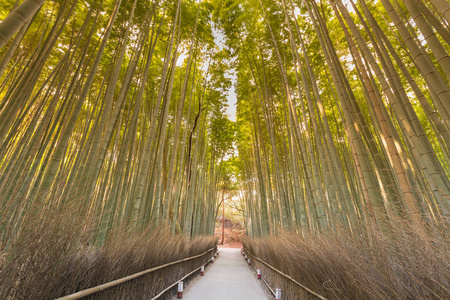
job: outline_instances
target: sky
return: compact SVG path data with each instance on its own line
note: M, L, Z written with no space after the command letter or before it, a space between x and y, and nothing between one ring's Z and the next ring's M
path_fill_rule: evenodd
M233 121L236 121L236 102L237 102L236 98L235 87L236 79L235 70L231 69L226 76L227 78L231 78L232 84L227 96L228 103L227 114L229 119ZM222 50L225 46L225 40L224 42L225 37L224 37L223 33L215 28L213 28L213 33L216 45Z
M227 98L228 102L227 114L229 119L233 121L236 121L236 104L237 100L236 98L235 87L236 77L234 74L228 78L232 78L232 85L229 91L228 92Z
M228 70L228 74L224 75L228 78L231 78L232 83L231 87L228 91L227 95L228 105L226 112L229 119L236 122L236 105L237 99L236 101L235 85L236 81L235 68ZM216 44L221 51L225 46L225 37L223 33L217 29L213 27L213 31L214 39ZM188 53L183 52L179 54L177 62L177 66L181 66L186 58Z

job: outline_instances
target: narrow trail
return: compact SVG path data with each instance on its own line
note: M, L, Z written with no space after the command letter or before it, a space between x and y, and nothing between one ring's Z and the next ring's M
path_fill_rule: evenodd
M240 253L239 249L229 248L221 248L219 256L212 266L207 269L204 276L183 292L183 299L188 300L197 300L201 299L218 300L231 300L270 299L258 282L255 275L246 264Z

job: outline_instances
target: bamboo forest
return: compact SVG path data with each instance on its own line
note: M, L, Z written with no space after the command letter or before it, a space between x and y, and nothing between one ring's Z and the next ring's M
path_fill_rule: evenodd
M0 9L0 299L54 299L161 265L203 253L219 243L213 232L228 198L240 206L245 237L240 240L246 250L327 299L450 299L450 2L444 0L51 0L1 0ZM206 256L168 268L96 294L88 299L149 299L205 261ZM283 299L317 299L301 293L295 284L276 273L267 276L268 283L283 287Z

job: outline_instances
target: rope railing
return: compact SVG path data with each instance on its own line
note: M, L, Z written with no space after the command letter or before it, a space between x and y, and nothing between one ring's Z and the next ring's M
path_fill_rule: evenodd
M267 263L259 258L255 256L250 253L247 248L243 247L246 254L250 256L254 259L260 262L280 275L291 281L303 289L307 292L322 300L327 300L327 298L323 297L297 281L292 277L290 275L286 274ZM269 286L269 288L273 294L272 288L271 290Z
M217 245L212 248L208 250L201 254L179 260L149 269L109 282L77 292L63 297L58 298L55 300L68 300L79 299L93 294L107 289L121 284L142 276L164 268L180 263L195 259L203 256L217 248ZM201 268L198 268L187 275L183 279L187 277L196 271ZM164 293L168 290L176 284L176 283L163 291ZM157 297L151 299L156 299L160 296L158 293ZM159 293L162 295L163 293Z

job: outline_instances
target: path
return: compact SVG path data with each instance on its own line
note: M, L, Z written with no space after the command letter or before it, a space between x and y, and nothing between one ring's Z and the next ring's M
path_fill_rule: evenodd
M256 275L245 263L239 249L231 248L219 248L220 254L212 266L208 267L204 276L199 279L196 283L183 292L183 299L188 300L198 300L202 299L215 300L236 300L269 299L261 286L256 279Z

